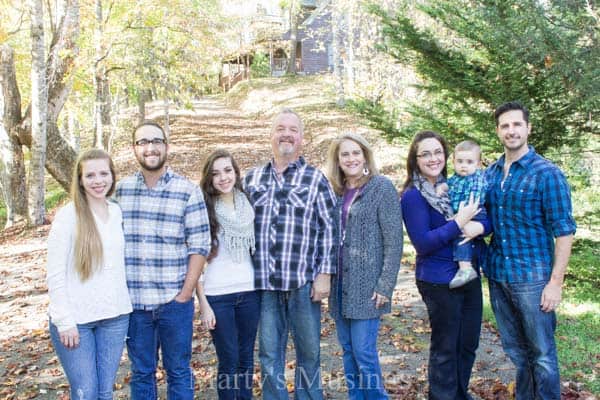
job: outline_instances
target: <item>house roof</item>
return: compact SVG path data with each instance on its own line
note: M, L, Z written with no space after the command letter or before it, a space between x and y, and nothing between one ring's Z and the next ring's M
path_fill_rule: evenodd
M328 1L323 1L317 8L313 10L310 14L298 27L298 41L304 38L307 36L305 31L309 30L314 23L317 18L324 15L329 11L328 7L330 2ZM282 40L289 40L291 35L291 31L289 30L282 35Z
M315 19L319 16L325 14L326 10L329 5L329 1L324 1L315 9L307 19L300 24L301 27L307 27L313 24Z

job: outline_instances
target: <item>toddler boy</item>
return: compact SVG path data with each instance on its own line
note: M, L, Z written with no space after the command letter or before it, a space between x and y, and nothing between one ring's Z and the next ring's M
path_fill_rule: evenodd
M481 169L481 149L479 145L472 141L468 140L460 143L456 146L453 156L453 161L455 174L447 180L447 185L438 185L438 194L444 191L448 191L448 195L454 212L457 212L461 203L468 202L471 195L476 199L480 199L481 211L473 220L479 220L485 217L485 209L483 205L485 197L486 183L484 175ZM462 238L458 238L454 244L454 260L458 261L459 269L454 277L449 284L450 289L458 288L477 278L477 273L472 266L473 250L473 244L471 241L461 244Z

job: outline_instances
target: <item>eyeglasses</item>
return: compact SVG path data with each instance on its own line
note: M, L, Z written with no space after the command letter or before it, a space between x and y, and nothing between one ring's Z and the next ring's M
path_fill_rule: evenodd
M152 144L156 146L162 145L166 144L166 139L160 138L155 138L151 139L140 139L134 142L136 146L138 146L143 147L149 145L147 144Z
M420 154L417 154L417 157L420 158L427 160L430 160L434 158L439 158L444 156L444 151L439 149L437 150L436 150L432 153L428 151L426 151Z

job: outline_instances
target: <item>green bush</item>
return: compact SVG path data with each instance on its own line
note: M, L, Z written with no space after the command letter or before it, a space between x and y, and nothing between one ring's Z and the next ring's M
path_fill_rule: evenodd
M250 65L251 71L251 78L257 78L266 77L270 76L270 65L269 56L266 54L261 52L257 52L254 56L251 66Z
M576 239L573 246L572 255L569 261L565 282L565 295L576 300L581 302L588 301L600 303L600 242L589 239Z

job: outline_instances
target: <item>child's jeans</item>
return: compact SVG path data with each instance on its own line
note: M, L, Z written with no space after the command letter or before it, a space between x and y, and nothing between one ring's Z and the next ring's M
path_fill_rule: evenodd
M476 240L471 240L463 244L459 244L464 238L461 236L454 240L453 245L453 260L458 262L463 261L472 262L474 253L474 249L477 245ZM482 206L481 211L471 221L479 221L483 220L487 218L485 207Z

